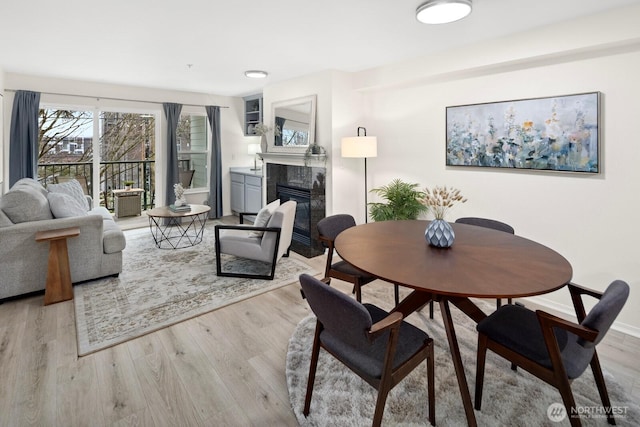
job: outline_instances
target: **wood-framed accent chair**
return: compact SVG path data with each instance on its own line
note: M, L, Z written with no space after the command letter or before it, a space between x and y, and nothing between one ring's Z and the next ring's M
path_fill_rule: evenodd
M277 263L281 257L288 256L291 244L296 210L296 201L287 201L278 207L268 219L266 226L236 225L215 225L215 234L216 268L218 276L254 278L273 280ZM222 253L244 258L270 263L270 274L263 275L246 273L226 272L222 269L221 257Z
M371 304L361 304L342 292L307 274L302 274L300 278L301 286L309 304L317 318L303 415L309 414L320 348L325 350L372 386L378 390L378 395L373 420L373 426L380 426L388 392L426 359L427 363L429 418L430 424L435 425L435 400L433 340L423 331L404 321L401 313L397 312L391 314Z
M558 389L560 393L572 426L581 426L580 418L570 416L576 407L570 384L572 380L580 376L590 364L604 408L610 408L611 406L595 347L603 338L623 307L629 295L629 285L621 280L614 280L603 293L569 283L569 288L579 323L568 321L539 310L534 312L518 305L505 305L477 324L478 335L477 371L475 397L475 409L480 411L484 378L486 351L489 349ZM587 316L582 299L583 294L599 299ZM607 416L609 424L615 425L615 419L609 410Z
M321 244L327 249L327 259L325 267L324 282L330 284L331 277L342 280L353 284L353 292L355 293L357 302L361 302L361 287L375 280L376 277L356 268L350 264L342 260L333 263L334 247L334 242L338 235L343 231L356 225L355 219L351 215L345 214L336 214L322 219L317 223L317 227ZM398 285L394 283L394 295L396 307L399 303L399 292Z

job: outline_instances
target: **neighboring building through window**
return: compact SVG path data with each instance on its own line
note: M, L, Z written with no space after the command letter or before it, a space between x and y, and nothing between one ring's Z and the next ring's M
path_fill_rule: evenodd
M136 186L145 190L143 204L145 209L151 207L153 203L155 164L156 124L155 115L113 111L85 110L45 107L40 110L39 123L39 141L38 176L44 184L52 183L74 178L80 180L86 187L87 193L95 197L99 195L100 204L109 209L113 208L112 189L124 188L124 181L133 180ZM93 171L99 168L99 182L93 183ZM99 136L94 135L94 129L98 129ZM94 144L97 140L98 144L94 151Z

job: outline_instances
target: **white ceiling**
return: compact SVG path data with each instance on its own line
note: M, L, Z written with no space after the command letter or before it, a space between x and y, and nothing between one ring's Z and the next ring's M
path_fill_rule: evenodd
M640 0L473 0L474 8L470 16L456 23L434 26L418 23L414 11L424 0L111 0L99 2L83 0L0 0L0 67L6 72L235 96L261 91L264 85L328 69L357 71L538 27L634 3ZM248 80L242 73L249 69L263 69L271 74L264 80Z

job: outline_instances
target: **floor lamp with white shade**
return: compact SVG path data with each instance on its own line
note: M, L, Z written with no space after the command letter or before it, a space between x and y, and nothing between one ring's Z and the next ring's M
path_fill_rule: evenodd
M365 211L365 222L368 222L368 209L367 186L367 158L377 157L377 138L374 136L367 136L365 127L357 127L357 136L353 137L348 137L342 138L341 153L342 157L349 158L364 158ZM360 135L361 130L363 131L364 135Z

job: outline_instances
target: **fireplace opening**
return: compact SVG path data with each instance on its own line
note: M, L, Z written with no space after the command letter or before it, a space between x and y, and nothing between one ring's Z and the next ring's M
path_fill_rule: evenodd
M278 184L276 191L278 197L281 203L291 200L297 202L293 233L292 239L306 246L311 245L311 193L309 189L294 187L286 185Z

